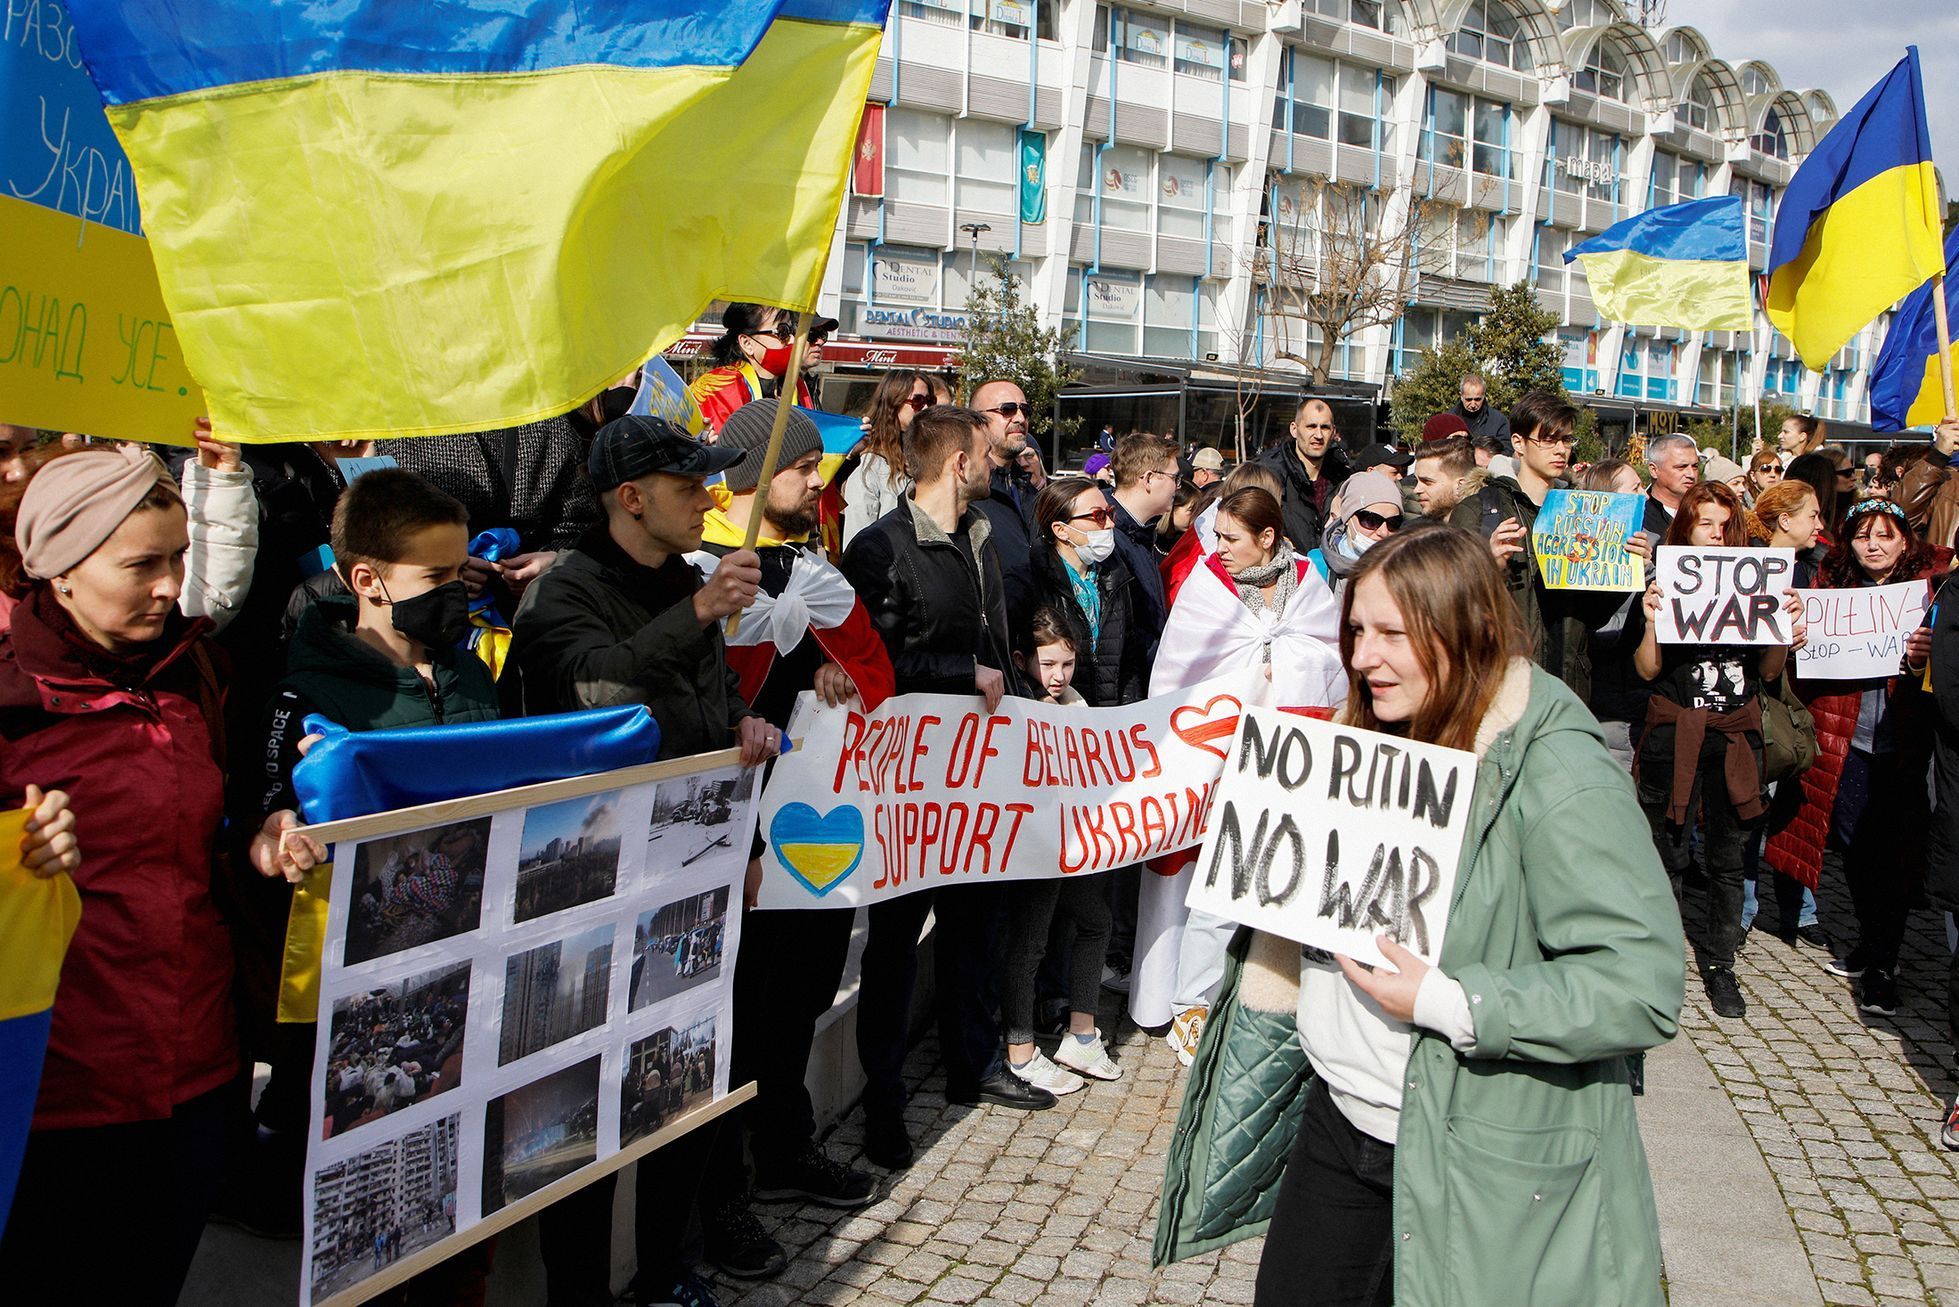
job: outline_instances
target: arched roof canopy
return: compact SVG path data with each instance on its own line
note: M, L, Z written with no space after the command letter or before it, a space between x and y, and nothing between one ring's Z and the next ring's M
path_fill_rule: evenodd
M1730 139L1742 137L1751 130L1751 118L1736 70L1723 60L1708 58L1691 63L1675 65L1671 74L1675 103L1686 102L1698 81L1704 81L1710 91L1717 109L1718 127L1716 134Z
M1712 57L1711 46L1697 28L1689 26L1677 26L1666 29L1659 34L1656 41L1669 65L1697 64Z
M1507 13L1516 23L1530 56L1530 70L1542 75L1563 68L1565 47L1554 17L1540 0L1408 0L1410 12L1419 25L1431 22L1445 38L1457 32L1472 9L1484 4Z
M1751 116L1749 127L1751 136L1762 131L1771 112L1778 117L1787 142L1789 157L1793 159L1806 155L1815 147L1818 138L1810 113L1802 98L1794 92L1785 90L1766 97Z
M1818 143L1841 114L1832 97L1824 90L1814 89L1803 93L1803 101L1809 115Z
M1565 62L1574 72L1587 66L1601 44L1611 49L1627 63L1631 85L1626 100L1657 112L1674 102L1672 85L1661 48L1645 28L1627 21L1619 21L1603 27L1574 30L1567 34Z

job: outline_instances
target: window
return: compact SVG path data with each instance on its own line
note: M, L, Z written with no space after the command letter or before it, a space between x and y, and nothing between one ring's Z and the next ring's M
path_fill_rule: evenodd
M1617 20L1617 16L1598 0L1566 0L1562 6L1551 5L1560 27L1567 30L1584 27L1606 26Z
M1145 279L1143 353L1155 357L1180 360L1190 359L1192 349L1191 334L1196 311L1197 279L1186 275L1154 275Z
M1489 176L1514 178L1514 159L1509 148L1509 105L1480 99L1438 86L1433 90L1430 107L1430 130L1423 134L1422 157L1432 163L1459 168L1470 166L1478 173Z
M1447 43L1449 50L1466 58L1526 72L1533 67L1527 34L1504 0L1473 0L1457 30L1450 36Z
M1664 53L1668 63L1675 64L1686 62L1696 56L1699 52L1692 41L1683 33L1676 31L1668 40Z
M1392 126L1377 109L1395 94L1394 82L1370 67L1334 62L1293 48L1288 54L1292 90L1289 100L1283 84L1275 101L1272 126L1285 131L1289 106L1291 132L1324 140L1333 139L1336 127L1340 144L1372 149L1392 150Z
M1628 62L1611 38L1603 37L1595 42L1588 64L1573 77L1574 88L1611 100L1625 102L1630 79Z
M964 21L965 0L899 0L898 8L899 15L956 27Z
M1564 120L1553 120L1552 150L1548 162L1553 172L1556 189L1565 193L1612 201L1618 200L1621 178L1619 162L1620 142L1618 136Z
M1173 68L1176 72L1221 82L1226 61L1227 34L1223 30L1199 26L1179 21L1175 29Z
M1754 65L1750 65L1743 69L1741 83L1743 94L1751 96L1765 94L1774 89L1760 68Z
M1008 125L967 118L956 125L958 170L954 175L955 203L959 208L994 214L1015 214L1018 208L1018 142L1016 129Z
M1652 180L1647 207L1657 207L1692 200L1701 196L1704 184L1704 166L1693 160L1664 151L1655 151Z
M1198 319L1198 330L1196 350L1197 358L1219 352L1219 327L1222 299L1226 284L1219 281L1199 282L1197 293Z
M951 121L947 116L894 107L886 112L887 194L894 201L942 206L948 204L948 181L951 171Z
M1083 276L1083 309L1086 349L1095 352L1133 355L1138 352L1138 325L1142 295L1141 281L1138 277L1085 272Z
M962 310L969 300L976 260L971 246L943 253L940 286L940 303L947 311ZM1023 260L1011 260L1008 265L1009 275L1019 279L1024 292L1032 276L1032 264ZM982 284L992 285L991 273L983 250L977 260L979 280Z
M970 26L974 30L1022 40L1028 39L1030 24L1036 28L1036 35L1043 40L1056 40L1055 23L1057 0L971 0Z
M1573 328L1562 328L1556 334L1556 340L1562 351L1562 376L1567 389L1576 393L1589 393L1598 389L1597 355L1598 349L1598 334L1596 330L1584 330Z
M1146 232L1150 230L1150 194L1151 160L1148 152L1135 147L1111 147L1102 151L1098 166L1097 182L1102 202L1102 224L1105 229Z
M1748 217L1749 239L1754 243L1765 244L1769 241L1774 217L1775 193L1769 186L1762 182L1736 177L1731 181L1730 194L1743 197Z
M1388 128L1376 106L1392 94L1392 89L1384 84L1377 89L1378 73L1358 66L1344 64L1339 66L1339 140L1341 144L1366 148L1388 148Z
M1769 157L1786 160L1788 156L1788 147L1785 130L1780 114L1774 109L1770 109L1766 114L1761 131L1751 138L1751 148Z
M1616 392L1620 397L1673 402L1677 391L1672 372L1676 347L1670 342L1627 335L1621 351L1620 368Z
M1407 28L1396 0L1304 0L1304 7L1309 11L1331 19L1397 35L1406 35Z
M1712 132L1718 120L1718 108L1712 84L1705 75L1697 75L1691 87L1687 99L1683 105L1685 120L1688 126L1698 130Z
M1158 157L1158 231L1162 236L1193 240L1203 240L1206 205L1206 162L1200 159L1165 154Z
M1555 294L1562 294L1566 286L1565 267L1562 256L1569 243L1567 234L1560 229L1540 227L1533 237L1533 283L1541 290Z
M1123 61L1151 67L1165 67L1170 48L1170 20L1131 11L1114 10L1113 29L1117 57Z

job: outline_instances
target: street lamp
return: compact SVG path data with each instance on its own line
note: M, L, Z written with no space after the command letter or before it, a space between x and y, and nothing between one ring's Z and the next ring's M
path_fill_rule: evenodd
M979 235L992 231L990 224L980 223L967 223L960 226L959 230L970 237L972 253L969 283L977 282L977 260Z

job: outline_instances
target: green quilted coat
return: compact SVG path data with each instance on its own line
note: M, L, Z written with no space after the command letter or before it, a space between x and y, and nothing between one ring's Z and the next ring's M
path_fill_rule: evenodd
M1418 1028L1408 1066L1395 1163L1395 1299L1403 1307L1484 1307L1488 1304L1661 1305L1658 1222L1628 1079L1628 1057L1672 1038L1684 992L1683 940L1678 913L1628 778L1607 753L1590 712L1549 673L1515 663L1480 731L1473 819L1464 847L1440 965L1468 994L1477 1043L1468 1055ZM1246 929L1233 943L1228 974L1191 1072L1164 1183L1154 1259L1163 1264L1265 1232L1312 1078L1296 1028L1298 949Z

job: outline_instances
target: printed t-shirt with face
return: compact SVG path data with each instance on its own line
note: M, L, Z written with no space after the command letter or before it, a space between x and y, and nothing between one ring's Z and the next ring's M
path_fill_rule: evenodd
M1688 709L1704 708L1719 714L1739 709L1760 692L1759 664L1763 646L1687 645L1661 645L1661 672L1653 683L1653 692Z

